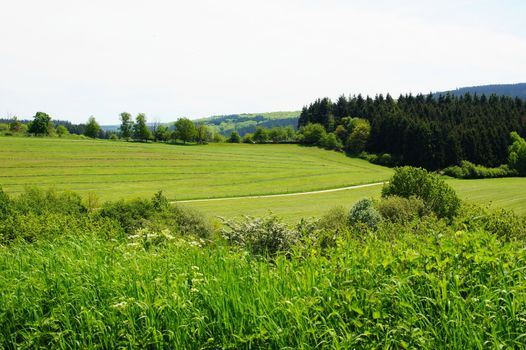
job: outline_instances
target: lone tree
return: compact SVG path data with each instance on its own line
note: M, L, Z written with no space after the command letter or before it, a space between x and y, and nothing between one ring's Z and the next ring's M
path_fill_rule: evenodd
M38 135L49 135L53 128L51 121L51 117L47 114L43 112L37 112L34 117L34 119L29 125L28 129L28 133Z
M175 123L176 129L174 135L176 139L181 139L185 145L187 141L192 141L195 139L197 132L196 128L193 122L186 118L179 118Z
M93 116L91 116L88 120L84 133L85 136L92 138L96 138L99 134L101 130L100 126L97 122Z
M125 139L129 139L132 135L132 131L133 123L132 119L131 114L126 112L122 112L120 115L121 124L120 129L120 133L121 137Z
M146 142L153 137L150 130L146 124L146 117L144 113L139 113L136 118L135 125L134 123L133 130L133 135L134 139L139 140Z

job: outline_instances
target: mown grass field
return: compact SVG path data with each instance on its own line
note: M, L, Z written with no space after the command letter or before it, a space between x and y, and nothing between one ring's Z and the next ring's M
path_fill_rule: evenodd
M296 192L333 188L386 180L393 172L389 169L374 165L359 159L350 159L338 153L292 145L273 145L217 144L184 146L180 145L156 144L49 138L0 137L0 184L7 193L18 193L28 186L54 187L58 190L71 190L84 195L91 192L105 200L124 198L147 197L161 189L170 200L241 196Z
M381 186L368 187L328 193L311 194L298 196L269 198L230 199L222 201L194 202L184 204L212 216L233 217L242 215L259 216L267 214L270 212L284 218L287 222L295 222L302 218L319 216L334 206L341 206L348 208L363 197L379 198L381 193ZM462 199L469 202L487 205L494 209L501 208L514 210L518 215L526 215L526 178L505 178L499 179L465 180L447 179L447 183L451 185Z

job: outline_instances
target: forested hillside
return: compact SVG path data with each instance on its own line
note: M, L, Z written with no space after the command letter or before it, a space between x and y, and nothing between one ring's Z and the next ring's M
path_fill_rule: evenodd
M439 92L434 93L435 96L450 94L457 96L461 96L467 93L473 94L477 94L482 95L482 94L489 95L493 94L512 97L518 97L526 100L526 83L519 83L517 84L499 84L476 86L468 87L464 87L449 91Z
M246 134L255 132L257 126L265 127L269 129L275 127L286 127L291 126L295 128L300 114L299 110L290 112L275 112L251 114L238 114L215 116L207 118L201 119L194 121L197 123L201 122L207 125L212 126L219 132L226 136L230 136L231 132L236 131L242 136Z
M335 104L328 98L319 99L303 108L298 123L299 128L314 123L322 124L327 132L335 132L338 136L347 134L340 131L345 128L345 116L363 118L370 123L370 133L364 151L377 154L388 153L398 158L402 164L424 167L430 169L439 169L466 160L486 166L496 166L506 162L511 131L516 131L523 137L526 131L526 102L518 98L466 94L462 96L447 95L436 98L431 95L401 96L396 100L389 95L364 98L360 95L348 98L342 95Z

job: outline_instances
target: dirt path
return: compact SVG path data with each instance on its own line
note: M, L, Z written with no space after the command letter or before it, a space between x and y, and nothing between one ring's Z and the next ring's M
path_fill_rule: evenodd
M296 196L326 193L355 189L374 186L382 185L386 182L376 182L378 183L373 183L358 185L344 187L331 189L306 192L289 193L283 194L261 195L248 196L230 197L213 198L205 199L198 199L188 200L174 201L169 203L187 203L196 202L219 201L231 200L246 199L269 198L279 197Z

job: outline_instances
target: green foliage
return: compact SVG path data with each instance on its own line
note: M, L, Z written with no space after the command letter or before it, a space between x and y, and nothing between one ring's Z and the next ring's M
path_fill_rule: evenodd
M326 132L323 126L320 124L313 123L315 124L309 124L301 128L299 132L303 135L301 142L308 145L317 145L321 143L326 137Z
M364 151L370 136L371 130L371 126L368 120L357 118L353 118L350 123L350 133L346 141L346 151L354 154L358 154Z
M229 143L239 143L241 142L241 138L239 134L235 131L234 130L231 134L229 139L228 140Z
M3 190L1 186L0 187L0 220L1 220L7 217L10 212L10 200L8 196Z
M368 161L371 163L388 167L394 167L400 165L400 160L396 157L395 157L390 154L386 153L378 155L376 154L370 154L366 152L361 152L363 153L360 153L359 157Z
M210 236L213 230L210 224L202 214L195 210L179 206L172 206L162 192L157 192L151 200L141 199L137 199L129 201L120 200L120 201L104 203L97 215L118 222L119 226L128 234L133 234L138 230L148 228L159 232L166 229L179 234L186 235L197 235L204 238Z
M388 183L382 188L382 197L397 196L408 198L415 196L421 198L425 203L438 217L452 219L457 213L460 207L460 200L457 196L454 190L435 174L430 173L421 168L407 167L395 168L395 173Z
M88 120L84 133L85 136L92 138L97 138L101 130L100 126L97 122L93 116L91 116Z
M321 216L317 223L317 228L328 231L341 231L346 229L348 225L349 221L349 215L348 210L341 206L337 206L332 208L327 212Z
M59 137L61 137L69 134L69 132L65 126L61 125L59 125L58 127L57 125L56 132Z
M246 249L255 255L262 256L273 256L280 252L290 252L293 246L299 240L298 233L290 229L275 216L271 215L266 217L261 218L245 217L244 220L233 221L223 221L224 226L221 232L222 236L230 243Z
M14 133L19 133L23 132L24 125L16 118L18 117L13 117L12 121L9 124L9 131L10 131Z
M146 123L146 118L145 114L141 113L139 113L136 118L135 123L133 126L133 137L135 140L139 140L145 142L153 138L151 132Z
M376 209L372 200L367 198L364 198L355 203L351 209L349 213L348 219L350 225L364 224L372 228L377 227L381 220L381 216Z
M28 133L36 135L48 135L53 132L51 131L53 128L51 121L51 117L43 112L37 112L34 117L33 121L29 123L28 129Z
M406 223L429 214L429 210L423 200L417 197L411 197L407 198L396 196L390 196L382 199L376 206L378 211L383 218L390 221L400 223Z
M244 143L250 144L254 143L253 139L253 135L250 133L248 133L244 135L242 141Z
M255 131L252 136L252 140L257 143L266 143L268 140L268 130L262 127L258 126L259 127L256 127Z
M158 125L155 129L152 135L155 141L161 141L165 142L169 140L171 132L169 130L167 126L163 125Z
M508 163L511 169L514 169L518 174L522 176L526 176L526 142L516 131L511 133L512 144L509 148L508 153Z
M489 168L479 165L474 164L468 161L461 161L459 166L451 166L445 169L443 174L457 178L466 179L496 178L506 177L513 176L517 176L518 172L514 169L512 169L507 165L502 165L496 168Z
M396 100L390 96L378 95L374 98L358 95L349 97L341 96L335 104L328 98L318 99L302 109L298 122L298 128L314 123L323 125L327 132L335 131L342 141L346 143L348 153L358 154L362 151L375 154L390 154L401 160L403 165L419 166L431 170L443 169L451 165L458 164L462 159L488 167L495 167L505 163L508 156L509 132L514 131L521 135L526 135L526 101L507 97L471 95L454 96L450 95L434 96L430 94L426 96L401 95ZM349 114L370 122L370 128L363 125L356 128L352 136L353 126Z
M96 235L80 235L0 248L0 296L0 347L11 348L235 348L317 348L322 344L325 348L443 349L522 348L526 307L524 269L526 258L523 241L501 241L493 234L478 228L458 230L430 219L415 225L385 225L373 236L358 237L348 234L336 239L334 245L323 250L315 246L296 247L285 256L277 253L270 262L218 244L209 244L197 239L175 237L168 232L143 229L127 240L103 239Z
M324 148L330 150L339 150L343 149L343 145L341 142L334 133L326 133L324 139L320 140L319 145Z
M121 124L120 129L119 127L121 137L125 139L129 139L132 135L133 127L133 122L131 114L126 112L122 112L120 115Z
M179 118L174 124L176 129L174 133L174 138L181 140L186 144L186 142L194 141L197 134L197 131L195 125L192 121L187 118Z

